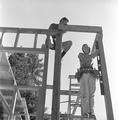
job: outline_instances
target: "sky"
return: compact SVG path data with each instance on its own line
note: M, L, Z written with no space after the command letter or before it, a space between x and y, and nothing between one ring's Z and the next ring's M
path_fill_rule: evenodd
M47 29L51 23L58 23L59 19L65 16L69 19L69 24L75 25L102 26L103 32L103 41L106 61L109 80L111 95L113 107L114 116L115 120L117 120L118 118L118 103L117 105L118 97L117 93L118 89L117 85L118 83L117 79L118 55L117 53L118 49L117 45L118 43L118 37L117 33L118 29L118 1L116 0L0 0L0 26L3 27L13 27L36 28L43 28ZM61 80L61 89L68 89L69 83L68 75L73 74L75 74L76 71L79 66L79 61L77 56L81 50L82 43L86 43L92 46L95 36L95 34L87 33L77 33L67 32L63 37L63 41L70 40L72 40L73 44L70 50L67 54L63 59L62 61ZM95 95L96 108L95 109L97 115L100 120L105 120L105 114L104 116L105 111L104 104L104 100L103 96L100 96L99 83L97 80L97 89ZM49 61L48 80L48 84L52 84L53 77L54 57L54 51L50 51ZM67 105L62 105L62 111L66 110L63 108ZM50 102L51 104L51 99L47 98ZM51 93L51 90L47 92ZM99 107L101 105L103 108ZM63 101L63 98L60 99ZM28 45L32 43L27 44Z

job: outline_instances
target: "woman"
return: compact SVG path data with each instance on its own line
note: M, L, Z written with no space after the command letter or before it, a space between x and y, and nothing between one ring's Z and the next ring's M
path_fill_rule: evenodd
M98 54L99 53L98 50L97 51L95 44L94 47L94 53L91 53L90 55L90 47L86 44L85 43L82 47L82 49L83 53L79 53L78 57L80 61L80 68L76 74L76 76L80 83L80 87L81 101L82 109L82 113L84 117L94 117L95 119L94 111L93 106L94 108L94 95L96 87L96 78L97 78L99 74L97 70L95 69L93 69L92 59L96 57Z

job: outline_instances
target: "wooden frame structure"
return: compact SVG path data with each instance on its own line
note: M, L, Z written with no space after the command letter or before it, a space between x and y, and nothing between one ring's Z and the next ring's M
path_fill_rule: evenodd
M104 86L104 92L105 104L106 108L107 120L114 120L112 105L111 99L109 86L108 79L107 71L106 66L104 51L103 46L102 40L103 36L102 31L102 27L92 26L69 25L65 26L61 25L59 25L59 33L60 31L61 30L69 32L81 32L96 33L96 39L98 39L98 44L100 52L100 56L99 54L101 64L101 68L102 82L101 80L102 84L100 85ZM52 120L59 120L59 118L60 114L59 116L60 110L59 112L60 107L59 103L60 99L60 77L61 73L60 75L61 67L61 52L60 48L61 50L62 35L60 32L57 36L56 46L55 57L54 79L53 86L53 99L52 103L53 101L52 110Z
M39 98L38 96L39 100L37 116L37 120L42 120L44 115L45 103L46 86L47 82L47 78L48 62L49 48L48 43L49 45L48 41L49 42L48 40L45 41L45 45L40 48L36 48L38 36L38 34L43 34L45 35L53 33L53 32L50 31L46 29L39 29L23 28L12 28L4 27L0 27L0 31L2 34L0 40L0 52L10 52L27 53L44 54L44 69L42 86L37 89L39 92ZM19 47L17 46L19 41L19 38L20 34L34 34L34 43L33 48L27 48ZM6 47L2 45L2 43L4 36L5 33L15 33L16 35L15 39L14 46L10 47ZM9 86L0 86L3 87L5 89L9 88ZM14 99L13 103L13 107L15 105L16 101L15 99ZM16 98L16 94L14 94L14 98L15 98ZM8 120L12 120L13 116L12 117ZM47 47L45 47L46 45L47 43ZM17 85L17 89L19 89L18 87ZM28 88L26 87L25 87L26 89ZM13 87L12 88L13 90Z
M37 53L43 54L45 55L44 62L44 67L43 82L42 87L29 87L31 88L25 87L17 87L17 89L22 89L37 90L38 88L39 92L39 102L37 116L37 120L43 120L44 115L45 99L46 89L48 88L53 89L52 109L51 120L59 120L60 116L60 95L62 94L67 95L71 94L70 91L66 91L60 90L60 85L61 67L61 50L62 34L62 30L69 32L83 32L96 33L96 39L98 39L98 44L100 51L99 59L101 66L101 75L102 77L101 82L104 87L104 94L106 109L107 116L107 120L114 120L112 106L110 92L107 72L105 59L103 46L102 39L103 35L102 34L102 28L97 26L91 26L73 25L69 25L65 26L59 25L59 30L56 31L56 43L55 55L54 72L53 86L48 86L47 83L47 72L48 66L49 48L49 42L50 41L46 40L45 44L48 47L36 48L37 40L37 35L40 34L44 34L47 36L53 34L55 31L50 31L47 29L40 29L22 28L16 28L0 27L0 31L2 34L0 40L0 52L19 52L28 53L26 52L34 53L39 54ZM35 34L34 43L33 48L23 48L17 47L19 37L21 33L30 34ZM2 42L4 34L5 33L16 33L16 37L15 42L13 47L6 47L2 46ZM2 86L1 89L5 89L9 88L10 89L14 89L7 86Z

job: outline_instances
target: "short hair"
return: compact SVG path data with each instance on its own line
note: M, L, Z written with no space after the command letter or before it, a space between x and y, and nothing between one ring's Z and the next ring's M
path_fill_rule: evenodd
M68 18L64 17L62 18L61 18L59 22L65 21L69 22Z
M90 52L90 48L87 44L83 44L82 46L82 50L84 53L84 50L83 50L86 45L89 49L89 53Z

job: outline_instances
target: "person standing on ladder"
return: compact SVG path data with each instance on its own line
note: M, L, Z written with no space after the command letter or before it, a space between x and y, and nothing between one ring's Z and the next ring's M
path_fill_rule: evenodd
M80 91L81 97L82 113L83 117L85 117L96 118L94 114L94 108L93 110L94 104L94 95L96 87L96 79L98 78L99 74L98 69L97 71L94 67L93 69L92 59L96 57L97 56L99 52L97 48L96 49L96 45L95 42L93 48L91 55L90 52L90 48L87 44L83 44L82 49L83 53L79 53L78 57L80 61L80 69L78 69L78 70L75 76L76 76L76 77L80 83Z
M51 50L55 50L56 41L56 31L59 29L59 25L65 25L63 26L68 25L66 24L70 21L65 17L61 18L61 20L59 22L59 24L52 23L49 27L49 30L54 31L55 33L50 36L47 36L47 38L49 41L49 47ZM64 41L66 42L62 42L62 49L61 47L62 51L61 54L61 58L63 58L63 57L68 51L71 47L72 45L72 41ZM65 32L66 31L63 31L63 35Z

